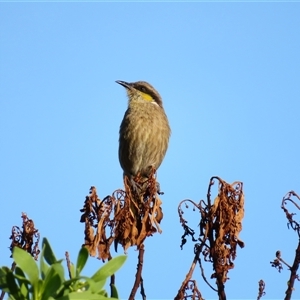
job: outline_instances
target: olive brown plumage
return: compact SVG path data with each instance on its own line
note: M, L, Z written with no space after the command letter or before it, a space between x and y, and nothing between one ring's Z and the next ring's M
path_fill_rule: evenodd
M130 83L122 81L115 81L119 84L125 87L128 95L128 107L126 111L120 127L119 138L119 160L125 176L132 180L135 176L139 175L143 178L147 179L150 175L153 167L156 171L161 164L167 151L170 134L171 132L167 117L164 110L161 97L157 91L147 82L141 81Z

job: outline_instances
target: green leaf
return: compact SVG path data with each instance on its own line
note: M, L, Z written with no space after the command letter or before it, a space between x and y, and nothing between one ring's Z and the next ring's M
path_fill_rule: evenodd
M74 286L78 280L78 278L72 278L72 279L64 281L62 286L59 291L59 293L58 293L56 298L62 297L63 296L69 294L69 293L74 291Z
M115 273L124 263L127 257L125 255L121 255L114 258L109 261L94 274L91 278L96 282L101 281L106 279Z
M69 280L67 280L63 282L64 290L68 290L67 289L71 291L73 291L73 288L72 288L74 284L77 280L77 278L73 278Z
M0 268L0 289L8 288L7 287L7 273L10 272L11 272L9 268L5 267L1 267L3 268Z
M86 281L88 285L86 288L88 292L89 291L96 294L100 293L102 290L105 292L105 290L103 290L103 288L105 286L106 280L104 280L96 282L93 280L89 278L87 278Z
M26 283L28 285L32 284L31 283L31 281L27 279L26 275L25 274L21 268L17 266L15 270L15 274L14 275L17 280L19 284L22 283Z
M17 286L14 275L11 271L7 273L6 278L8 290L7 292L15 298L18 299L22 299L24 298L20 296L18 284Z
M93 284L93 280L88 277L80 276L81 277L76 277L69 280L64 281L63 284L62 288L61 288L59 293L57 296L57 298L61 297L67 294L72 292L76 292L79 290L84 289L82 288L87 289L88 287L88 281L91 281Z
M37 265L35 261L31 255L27 252L24 250L17 247L14 247L13 252L13 259L14 259L16 263L28 277L31 282L33 286L38 282L39 277L39 273Z
M74 292L67 295L57 299L58 300L94 300L108 300L111 299L104 296L96 294L95 294L88 292Z
M61 263L61 262L54 264L53 267L57 273L60 277L62 282L66 281L65 280L64 275L64 269Z
M20 293L25 297L23 298L28 298L29 292L30 281L27 279L23 271L20 267L16 266L15 273L15 277L17 280L18 284L20 288Z
M9 268L4 266L5 267L1 267L0 270L0 276L4 275L8 274L7 273L10 269Z
M28 286L23 283L21 284L20 285L20 291L21 295L25 298L23 299L29 299L29 293Z
M45 245L42 249L42 251L40 255L40 271L41 277L44 281L47 272L49 268L49 267L45 262L44 255L45 257L45 247L46 249Z
M9 287L7 281L7 275L6 275L2 277L1 276L0 285L0 290L1 290L8 293L9 291Z
M34 288L33 293L33 297L31 297L35 300L40 300L41 298L41 293L43 286L44 281L41 279L39 279L38 282L37 286Z
M16 274L18 278L22 279L22 278L26 279L26 276L22 269L20 267L16 266L15 270L15 274Z
M16 247L13 251L13 257L17 265L14 273L7 267L0 268L0 289L8 292L8 298L11 300L69 300L75 299L82 300L99 300L118 299L117 289L113 286L112 289L112 296L115 298L108 298L108 294L105 290L105 285L106 279L116 272L122 266L126 259L125 255L117 257L108 262L91 277L79 276L85 266L89 256L87 249L83 247L79 252L75 267L72 263L70 268L71 280L65 280L64 275L64 269L61 263L63 260L57 260L51 248L47 239L43 239L43 248L40 258L40 275L42 279L39 279L39 270L37 264L29 253Z
M87 261L89 256L89 253L87 249L88 248L82 247L79 252L76 265L76 276L79 276Z
M48 241L46 238L43 238L42 244L42 248L44 253L44 257L46 261L49 265L51 265L57 262L57 260Z
M40 271L41 277L44 281L47 271L48 273L49 267L45 262L43 255L43 251L40 257Z
M49 269L47 273L41 289L41 296L42 294L41 300L48 300L50 296L51 297L55 297L59 289L62 285L64 279L62 275L64 271L62 265L57 263L52 265Z
M108 297L108 293L104 290L102 290L97 294L102 295L106 297Z
M119 298L116 286L113 284L111 284L111 297L114 298L119 299Z

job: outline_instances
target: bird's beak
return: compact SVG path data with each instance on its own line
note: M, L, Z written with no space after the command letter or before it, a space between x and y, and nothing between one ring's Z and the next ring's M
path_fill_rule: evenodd
M130 83L125 82L125 81L118 80L115 82L121 85L127 89L131 89L131 87Z

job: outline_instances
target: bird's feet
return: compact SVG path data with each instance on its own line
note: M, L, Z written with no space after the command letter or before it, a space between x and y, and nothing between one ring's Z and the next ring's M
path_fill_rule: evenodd
M163 195L164 193L164 192L160 190L160 184L157 180L156 183L156 190L158 195Z
M133 194L134 193L138 195L140 194L142 190L143 184L139 183L132 177L131 179L130 177L130 183Z

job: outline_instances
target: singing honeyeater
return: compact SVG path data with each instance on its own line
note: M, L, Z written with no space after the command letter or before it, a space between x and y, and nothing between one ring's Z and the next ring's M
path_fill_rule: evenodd
M126 89L128 97L128 107L120 126L119 137L119 160L125 176L131 179L139 174L143 178L148 179L153 168L157 170L161 164L167 150L171 131L168 120L163 107L162 98L152 85L144 81L141 81L129 83L124 81L115 81Z

